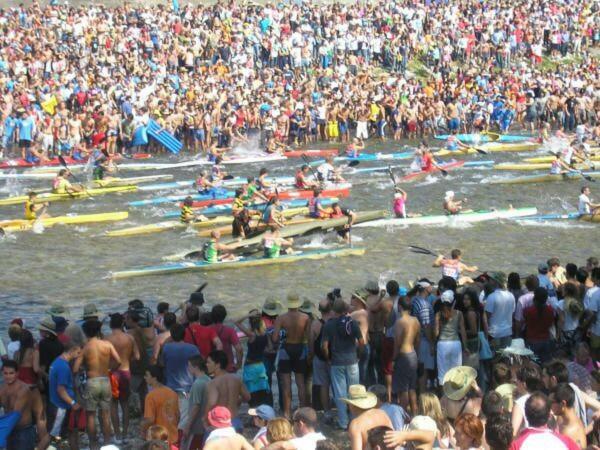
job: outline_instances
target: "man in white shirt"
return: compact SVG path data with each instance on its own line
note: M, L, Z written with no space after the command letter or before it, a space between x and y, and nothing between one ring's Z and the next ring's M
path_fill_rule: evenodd
M595 214L596 210L600 208L600 204L593 203L589 196L591 192L589 186L585 186L581 188L581 194L578 201L578 210L579 214L584 215Z
M512 323L513 313L515 309L515 300L514 295L505 289L506 275L502 272L494 272L490 274L490 283L495 283L495 288L492 294L488 296L485 302L485 309L488 319L488 331L491 339L490 343L494 351L499 351L509 346L512 339Z
M309 407L303 407L295 411L292 418L294 435L299 436L288 441L283 441L272 444L265 448L268 450L315 450L318 441L327 439L323 434L315 430L318 423L317 415L315 410Z

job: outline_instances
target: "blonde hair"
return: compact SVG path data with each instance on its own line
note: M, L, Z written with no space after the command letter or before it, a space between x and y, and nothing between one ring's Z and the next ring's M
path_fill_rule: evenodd
M450 427L446 416L443 414L440 402L437 396L432 393L422 393L418 399L418 404L419 414L422 415L431 417L436 423L438 429L442 437L447 437L450 433Z
M153 425L147 430L146 437L147 441L154 440L167 441L169 440L169 436L168 432L166 428L160 425Z
M285 418L276 418L269 421L267 425L267 439L269 443L273 443L283 441L287 441L294 438L293 430L290 421Z

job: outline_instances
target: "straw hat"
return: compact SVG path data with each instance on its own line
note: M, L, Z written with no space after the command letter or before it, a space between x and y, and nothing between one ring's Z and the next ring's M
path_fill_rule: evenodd
M520 356L533 356L534 352L526 347L523 339L519 338L517 339L512 339L511 345L500 351L503 354L508 354Z
M513 396L516 389L515 385L510 383L506 383L497 387L494 391L501 396L503 405L506 411L512 411L513 403Z
M371 294L365 289L359 289L352 293L352 298L355 298L361 302L366 308L367 306L367 297Z
M315 305L312 301L308 300L304 300L304 301L299 308L300 311L306 313L306 314L310 314L314 317L316 317L319 313L319 312Z
M301 305L300 297L296 294L289 294L287 298L287 303L288 309L299 309Z
M478 375L474 368L466 366L459 366L451 369L445 374L443 381L443 390L445 394L449 399L457 401L463 399L467 393L471 390L472 384Z
M47 332L51 334L56 335L56 324L52 318L52 317L48 316L48 317L43 318L40 322L38 326L38 330Z
M374 394L366 390L365 386L357 384L358 385L350 385L348 393L348 398L342 398L341 400L346 403L354 406L361 409L367 410L375 407L377 403L377 396Z
M414 417L410 422L409 427L408 425L409 430L416 431L429 431L435 433L438 431L436 422L432 418L428 416L419 415Z
M262 313L269 316L278 316L284 312L283 304L282 306L281 302L273 298L268 298L263 305L262 309Z

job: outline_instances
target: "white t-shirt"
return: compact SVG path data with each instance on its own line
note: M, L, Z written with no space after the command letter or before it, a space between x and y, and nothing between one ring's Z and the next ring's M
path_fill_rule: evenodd
M518 398L514 403L514 407L515 407L519 408L522 414L523 418L521 429L529 427L529 424L525 414L525 404L531 395L532 394L528 393Z
M591 212L589 205L591 202L590 198L585 194L582 193L579 197L579 199L578 210L579 214L590 214Z
M564 319L565 317L564 326L564 331L572 331L578 328L579 322L579 317L572 315L569 311L565 310L565 300L559 300L558 305L559 309L564 312Z
M494 338L499 338L511 336L512 332L512 325L513 313L515 309L515 300L513 294L505 290L498 289L488 296L485 306L485 311L490 313L489 323L488 327L490 335Z
M208 436L206 440L206 442L208 442L212 440L217 439L232 437L236 435L236 430L232 427L226 427L224 428L218 428L213 430Z
M315 450L317 442L327 438L321 433L317 432L312 432L298 438L295 438L289 441L297 450Z

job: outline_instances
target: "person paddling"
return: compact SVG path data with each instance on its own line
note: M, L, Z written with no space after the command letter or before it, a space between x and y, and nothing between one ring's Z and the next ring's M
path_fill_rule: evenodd
M450 258L446 258L444 255L440 254L433 263L433 267L441 267L442 271L442 276L446 277L450 277L457 281L458 284L472 283L473 282L471 278L465 276L461 276L461 272L474 272L478 271L478 266L468 266L462 262L462 252L458 249L453 249L450 254Z
M347 217L348 221L343 228L337 230L338 236L343 239L346 243L350 244L350 236L351 228L354 223L356 219L356 214L353 210L346 208L342 208L340 204L336 202L332 206L329 215L330 218L338 218Z
M45 218L49 218L50 216L47 211L49 204L48 202L40 203L36 203L36 201L38 194L32 191L28 195L28 199L25 203L25 207L24 218L27 220L35 220Z
M397 186L396 185L395 190L393 205L393 209L394 213L397 218L408 218L406 211L407 194L404 190Z
M463 209L463 203L466 203L468 199L464 198L463 200L456 200L454 191L446 191L443 204L444 209L447 214L452 215L459 214Z
M216 263L220 261L229 261L237 259L232 253L219 253L232 250L228 245L220 243L220 239L221 235L218 230L213 230L210 237L209 241L205 243L203 251L204 255L204 260L209 263Z
M318 184L317 182L307 179L308 174L310 169L308 165L304 163L301 168L296 171L295 178L295 188L304 190L311 189L317 186Z
M320 189L315 189L313 192L313 197L308 201L309 217L314 218L320 219L321 218L328 217L331 212L322 206L321 191Z
M206 216L200 215L195 215L193 208L193 199L190 195L183 201L181 209L180 220L183 223L189 223L208 220Z
M72 194L84 191L82 187L78 185L72 185L68 179L71 173L68 169L61 169L58 173L52 184L52 192L56 194Z
M262 241L264 249L264 258L279 258L282 247L288 247L287 252L288 254L291 250L291 246L293 245L293 238L285 239L281 236L280 229L277 225L271 225L269 230L265 234Z

